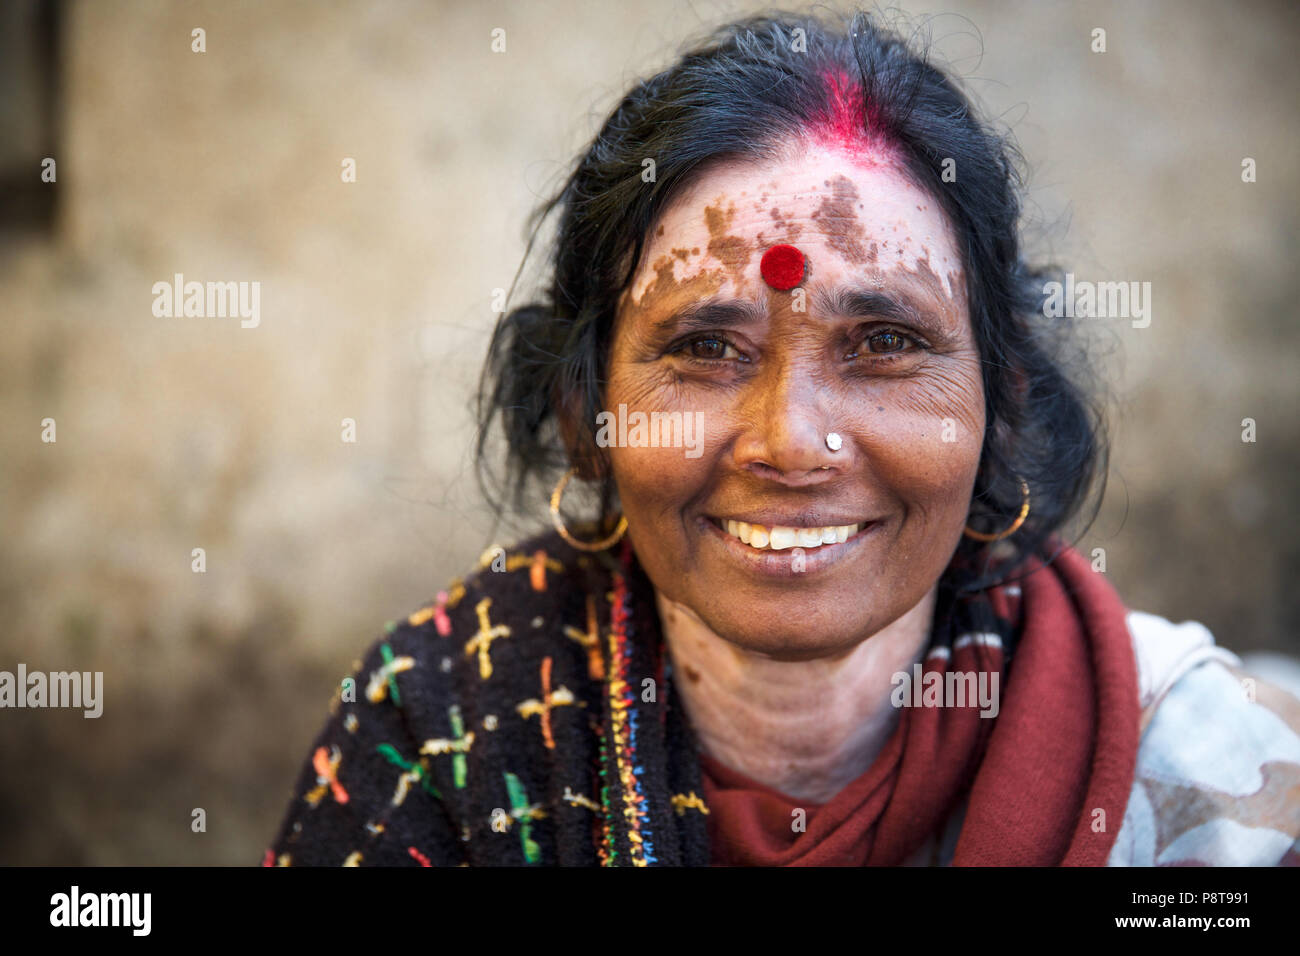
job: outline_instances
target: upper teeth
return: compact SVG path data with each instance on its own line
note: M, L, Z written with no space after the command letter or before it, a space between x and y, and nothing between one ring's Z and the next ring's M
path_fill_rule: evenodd
M825 544L842 543L862 528L861 524L807 528L780 526L767 527L762 525L728 519L723 522L724 530L756 549L782 550L796 546L810 548Z

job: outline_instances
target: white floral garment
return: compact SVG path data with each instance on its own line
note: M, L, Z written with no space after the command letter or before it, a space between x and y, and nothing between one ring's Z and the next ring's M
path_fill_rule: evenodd
M1300 698L1246 670L1238 656L1216 644L1210 632L1196 621L1176 624L1154 614L1130 611L1126 618L1137 664L1142 730L1132 791L1107 866L1300 866ZM951 865L967 805L964 798L939 830L905 862L905 866Z
M1108 866L1267 866L1300 864L1300 701L1290 693L1249 673L1235 654L1217 645L1205 626L1191 621L1176 625L1151 613L1129 612L1128 623L1137 661L1142 715L1142 733L1133 788Z

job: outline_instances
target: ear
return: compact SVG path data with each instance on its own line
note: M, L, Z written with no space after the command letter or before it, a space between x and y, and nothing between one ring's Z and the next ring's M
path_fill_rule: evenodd
M608 463L603 451L595 446L592 431L583 420L583 403L577 391L566 391L559 395L555 404L559 430L571 463L577 470L577 478L592 482L602 480L607 473Z

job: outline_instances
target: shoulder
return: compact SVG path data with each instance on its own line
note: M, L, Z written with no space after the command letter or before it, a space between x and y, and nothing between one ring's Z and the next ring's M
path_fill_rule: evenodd
M423 686L435 689L445 698L483 684L496 686L516 682L525 666L535 676L537 665L547 657L586 662L596 608L610 582L600 562L567 546L554 532L537 535L511 545L493 545L486 549L475 564L447 582L435 595L408 613L386 625L384 636L373 643L367 658L376 658L382 645L389 647L385 655L401 653L419 664ZM440 707L458 701L441 700Z
M601 676L600 626L608 617L609 572L599 557L577 552L552 533L535 536L511 545L488 547L474 566L448 582L433 598L391 625L381 642L383 661L400 658L404 669L394 680L412 736L423 742L463 739L471 763L481 755L509 752L512 760L531 765L534 748L523 747L542 723L549 733L553 721L538 721L538 712L550 713L542 703L594 712ZM382 698L386 676L377 670L362 682ZM371 667L380 661L372 648Z
M1196 622L1175 623L1151 614L1131 610L1126 617L1137 666L1141 714L1141 735L1134 783L1125 816L1109 861L1110 865L1272 865L1299 862L1297 840L1300 836L1300 700L1250 673L1235 654L1218 645L1206 627Z
M596 626L585 623L585 608L596 603L590 587L600 588L603 565L562 545L557 536L532 538L514 547L489 549L475 568L449 582L429 601L383 627L331 700L330 716L306 759L266 865L449 865L518 858L504 853L493 808L512 807L512 819L525 823L551 812L548 770L557 740L579 756L592 746L585 716L596 708L590 647L598 647ZM525 850L532 848L527 827L521 827Z

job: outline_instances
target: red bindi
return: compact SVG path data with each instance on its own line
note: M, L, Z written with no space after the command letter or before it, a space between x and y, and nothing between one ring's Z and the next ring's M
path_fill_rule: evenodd
M786 291L795 287L801 282L805 274L806 262L804 254L793 245L781 244L769 248L762 257L760 263L760 271L763 278L772 288L782 291Z

